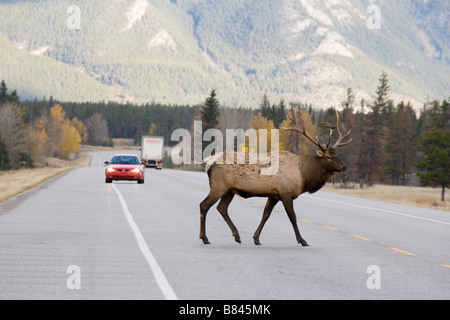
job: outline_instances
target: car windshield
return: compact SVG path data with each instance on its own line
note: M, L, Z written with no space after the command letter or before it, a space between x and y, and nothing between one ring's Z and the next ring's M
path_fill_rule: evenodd
M132 165L139 164L139 161L137 157L133 156L115 156L111 159L110 163L113 164L128 164Z

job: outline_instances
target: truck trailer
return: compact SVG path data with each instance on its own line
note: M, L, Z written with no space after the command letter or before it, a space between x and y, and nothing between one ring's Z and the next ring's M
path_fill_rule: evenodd
M164 137L156 136L142 136L141 145L141 158L144 163L145 160L146 167L152 167L156 169L162 169L163 165L162 161L163 159Z

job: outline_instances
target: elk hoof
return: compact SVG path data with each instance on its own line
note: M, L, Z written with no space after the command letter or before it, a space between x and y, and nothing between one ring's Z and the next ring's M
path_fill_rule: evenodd
M255 238L254 243L254 244L259 246L262 245L259 240L256 240Z
M308 247L309 245L306 241L302 239L302 240L298 242L304 247Z
M199 238L202 240L205 245L209 245L210 243L207 237L206 236L204 237Z

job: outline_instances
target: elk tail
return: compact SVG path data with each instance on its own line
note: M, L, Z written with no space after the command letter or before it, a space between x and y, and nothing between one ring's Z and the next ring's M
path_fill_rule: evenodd
M203 162L205 165L205 170L208 174L211 168L216 162L217 160L222 159L223 159L223 154L221 153L219 154L213 155L208 157L203 160Z

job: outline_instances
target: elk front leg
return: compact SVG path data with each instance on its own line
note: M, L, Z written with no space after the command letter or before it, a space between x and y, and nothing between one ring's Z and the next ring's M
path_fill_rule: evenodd
M269 198L267 202L264 210L262 219L260 223L260 224L255 232L254 237L253 235L255 245L261 245L260 241L259 240L260 234L266 222L270 216L274 208L278 202L280 200L278 200L274 198Z
M229 205L233 199L234 195L231 191L224 196L222 198L217 208L218 212L219 211L231 230L236 242L241 243L239 232L233 223L228 214L228 209Z
M297 239L297 242L303 246L309 246L306 241L302 238L298 228L297 222L296 215L294 210L293 201L290 197L289 199L283 199L282 201L290 221L294 229L295 234Z

